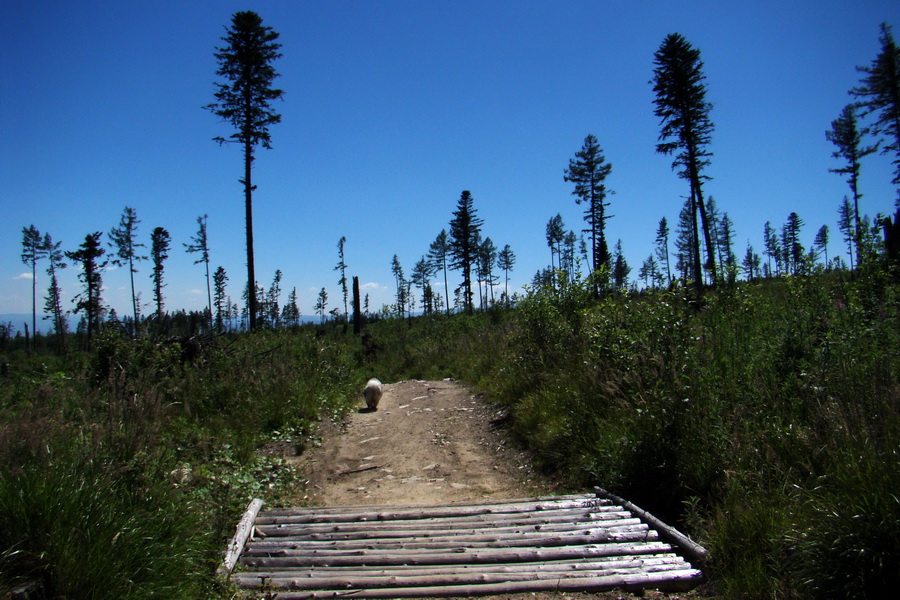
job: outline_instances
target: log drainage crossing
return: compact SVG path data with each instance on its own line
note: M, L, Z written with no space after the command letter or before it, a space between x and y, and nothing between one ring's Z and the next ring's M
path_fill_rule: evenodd
M593 494L432 506L374 506L297 508L260 511L262 503L254 500L243 519L219 572L247 592L285 600L307 598L399 598L461 596L533 592L661 589L665 591L685 591L701 583L705 550L674 529L621 498L599 489Z

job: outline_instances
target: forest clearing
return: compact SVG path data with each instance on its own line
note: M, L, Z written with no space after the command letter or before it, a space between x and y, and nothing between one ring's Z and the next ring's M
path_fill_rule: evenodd
M270 507L304 504L376 504L446 499L580 492L602 486L660 517L708 548L712 593L725 598L776 597L789 590L798 597L874 597L896 585L900 513L894 484L898 479L900 336L897 283L877 261L849 276L838 272L721 286L706 293L700 304L682 289L595 298L586 282L563 280L535 290L514 308L369 322L362 337L343 324L174 339L131 338L122 328L107 327L89 352L28 354L23 346L5 348L0 445L0 512L9 545L0 553L5 586L34 577L55 593L73 597L141 597L142 590L165 590L169 597L227 597L230 592L212 578L235 524L251 498L262 497ZM373 374L390 383L378 411L360 413L362 385ZM454 407L423 403L450 376L469 385Z
M641 81L651 76L657 154L668 160L679 191L635 191L614 209L640 206L641 229L650 232L652 209L679 207L678 220L659 219L653 245L636 278L610 228L613 168L594 134L556 171L583 212L584 229L567 229L559 212L545 226L550 265L539 267L530 283L509 286L518 255L488 238L470 190L463 188L449 222L406 276L395 252L387 284L362 282L349 268L343 233L338 242L338 264L326 272L338 283L343 302L329 311L326 286L317 294L313 320L302 316L295 286L282 306L283 270L276 268L270 288L261 287L256 269L252 202L259 183L295 170L253 168L257 147L271 149L269 128L282 121L272 102L284 98L272 63L282 58L279 34L253 11L236 12L213 56L217 64L215 101L203 107L232 127L231 136L212 139L241 147L243 206L243 235L228 238L229 249L244 246L246 278L232 269L232 300L224 267L211 264L206 213L196 219L197 233L181 246L206 273L200 311L166 306L176 270L165 271L174 237L160 225L151 230L149 256L142 256L137 208L125 206L117 228L90 233L69 249L34 225L22 228L21 262L28 266L30 313L22 336L0 321L0 600L27 596L60 599L235 599L240 581L271 599L265 580L246 569L296 562L298 549L281 547L269 557L265 539L253 541L234 581L217 577L228 541L247 506L265 506L257 532L277 533L297 522L359 514L405 533L398 521L417 513L430 533L447 505L467 519L487 507L536 527L532 512L578 509L559 518L590 521L614 512L615 531L598 526L561 535L512 536L539 547L515 552L567 555L571 538L629 543L625 569L644 569L634 558L669 524L702 545L704 587L684 593L695 598L804 600L889 597L900 588L900 203L871 217L860 211L860 160L877 152L889 156L892 186L900 185L900 53L888 22L881 23L878 54L849 91L855 100L820 124L834 161L819 169L846 177L842 203L826 193L809 192L821 206L837 204L840 251L829 253L829 226L822 223L811 245L802 243L803 218L793 209L782 227L761 220L761 254L748 240L743 260L735 252L735 223L710 194L713 122L701 51L679 32L665 35ZM386 236L382 214L364 219L346 207L333 218L341 227L361 220L366 255L424 232L423 223ZM701 573L669 547L651 568L676 573L675 595L697 583ZM304 231L320 234L319 214L284 236L258 236L293 262ZM401 554L412 564L434 543L459 555L458 540L403 540ZM43 318L51 323L49 336L38 328L38 264L49 277ZM522 216L522 197L543 212L545 197L533 192L506 195L508 213ZM143 299L135 276L142 261L151 261L152 302ZM467 520L459 525L467 544L497 544ZM419 583L458 577L430 563L414 576ZM120 278L121 317L107 300L110 274ZM560 599L581 588L543 584L533 592ZM479 563L508 549L464 546ZM371 311L367 288L393 299ZM267 226L301 213L286 203ZM617 584L638 593L632 572ZM378 566L397 567L393 547ZM479 593L468 580L455 589L464 595ZM539 221L505 231L532 234ZM740 193L749 178L731 180L731 193ZM526 584L495 593L511 600ZM60 284L69 265L78 284ZM590 598L628 598L615 589ZM264 185L256 197L277 205Z

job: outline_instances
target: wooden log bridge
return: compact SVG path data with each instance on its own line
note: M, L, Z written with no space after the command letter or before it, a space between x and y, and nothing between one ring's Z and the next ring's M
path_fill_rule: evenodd
M701 583L705 550L674 529L622 499L597 488L597 494L537 498L435 506L373 506L297 508L260 511L261 502L254 501L243 518L219 572L248 593L283 600L317 598L400 598L465 596L533 592L661 589L665 591L685 591Z

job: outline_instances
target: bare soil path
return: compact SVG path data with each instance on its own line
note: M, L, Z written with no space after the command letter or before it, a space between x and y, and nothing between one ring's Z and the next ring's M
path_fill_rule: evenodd
M510 499L548 492L545 484L538 483L525 457L511 448L497 425L503 414L484 403L465 387L451 380L439 381L406 381L384 385L384 393L377 411L360 410L351 414L341 427L324 427L322 445L298 457L299 466L310 478L308 503L330 506L361 505L434 504L491 498Z
M309 480L303 504L329 506L430 504L472 501L494 498L501 500L553 494L555 490L548 480L535 474L526 455L509 443L502 428L503 412L483 401L469 389L452 380L434 381L411 380L386 385L377 411L367 411L360 393L359 409L348 416L342 424L323 423L320 432L323 444L294 459ZM508 594L484 597L484 600L565 600L708 599L695 593L668 595L646 589L640 596L616 591L593 594L569 593Z

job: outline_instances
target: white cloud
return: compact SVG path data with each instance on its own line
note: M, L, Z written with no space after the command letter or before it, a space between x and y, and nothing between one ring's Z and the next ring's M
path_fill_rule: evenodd
M190 295L200 295L204 293L201 290L197 289L192 289L188 291L189 296Z
M367 282L369 283L364 283L360 285L360 290L374 290L385 289L381 285L375 282Z
M21 274L14 277L13 276L13 280L32 280L34 276L30 273L21 273Z

